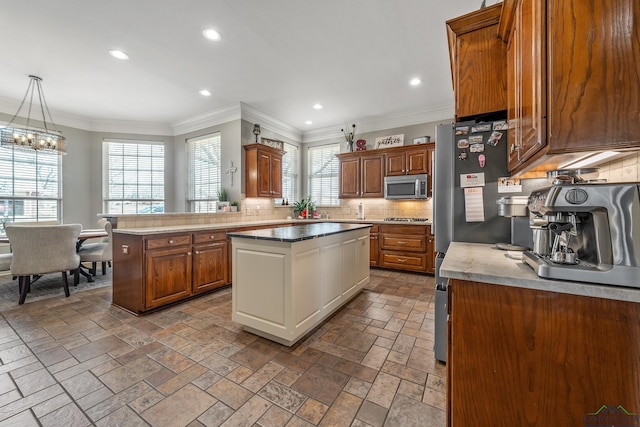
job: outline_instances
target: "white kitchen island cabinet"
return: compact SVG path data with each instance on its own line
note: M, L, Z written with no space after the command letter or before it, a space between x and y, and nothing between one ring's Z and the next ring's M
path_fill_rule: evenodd
M243 325L245 330L287 346L291 346L331 314L350 300L370 281L369 266L369 234L370 224L314 223L288 227L228 233L232 240L232 319Z

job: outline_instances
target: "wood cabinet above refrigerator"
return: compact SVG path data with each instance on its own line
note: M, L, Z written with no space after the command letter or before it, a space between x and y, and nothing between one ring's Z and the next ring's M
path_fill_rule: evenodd
M507 92L506 45L497 37L502 3L496 4L450 20L446 22L455 101L455 111L456 121L461 121L478 115L507 110Z

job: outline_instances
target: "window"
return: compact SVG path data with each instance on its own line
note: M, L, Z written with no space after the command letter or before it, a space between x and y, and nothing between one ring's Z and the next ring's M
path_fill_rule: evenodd
M282 162L282 198L290 201L290 203L298 199L299 195L299 179L298 181L300 170L300 156L298 147L292 144L284 143L284 149L285 153Z
M61 175L62 170L61 161L61 156L58 154L33 150L0 146L0 220L2 224L10 222L61 221L62 190ZM4 235L4 227L0 227L0 234Z
M187 146L187 161L188 183L187 203L191 212L215 212L218 198L218 192L221 187L221 137L220 133L213 134L201 137L188 139L186 142Z
M147 213L164 211L164 145L158 142L140 141L105 140L103 144L103 193L105 212L110 213Z
M337 157L335 155L340 152L340 144L334 144L315 147L310 147L308 151L308 192L312 200L318 206L339 206L339 166Z

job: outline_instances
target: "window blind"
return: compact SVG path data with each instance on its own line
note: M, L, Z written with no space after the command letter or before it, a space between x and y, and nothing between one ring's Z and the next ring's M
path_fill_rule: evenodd
M282 197L291 203L299 198L299 185L300 163L300 157L299 148L295 145L287 143L284 143L284 149L285 153L282 162Z
M15 149L11 147L0 146L0 220L3 226L5 222L57 221L61 222L62 192L62 184L61 180L62 168L61 155L28 149ZM0 234L4 234L4 227L0 227Z
M221 187L221 133L216 133L196 138L187 139L186 143L187 149L187 162L188 180L187 203L191 212L215 212L218 198L218 192Z
M340 144L324 145L325 146L310 147L308 151L308 192L312 200L318 206L339 206L339 185L338 181L339 169L338 159L335 155L340 152Z
M105 213L153 213L164 212L164 146L162 142L146 141L103 140L103 198Z

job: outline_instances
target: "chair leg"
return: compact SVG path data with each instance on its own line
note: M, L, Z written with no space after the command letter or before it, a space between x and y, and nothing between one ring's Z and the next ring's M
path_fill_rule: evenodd
M97 275L96 274L97 268L97 264L96 262L92 262L90 271L88 272L93 276Z
M79 265L77 269L73 270L73 278L74 276L73 282L74 286L77 286L79 283L80 277L79 279L80 273L80 267Z
M65 296L68 297L70 296L69 288L68 284L67 273L66 271L62 271L63 287L64 285Z
M19 280L21 281L20 292L19 305L23 304L26 298L26 296L30 289L30 276L20 276Z
M106 262L103 261L102 264L102 275L106 275Z

